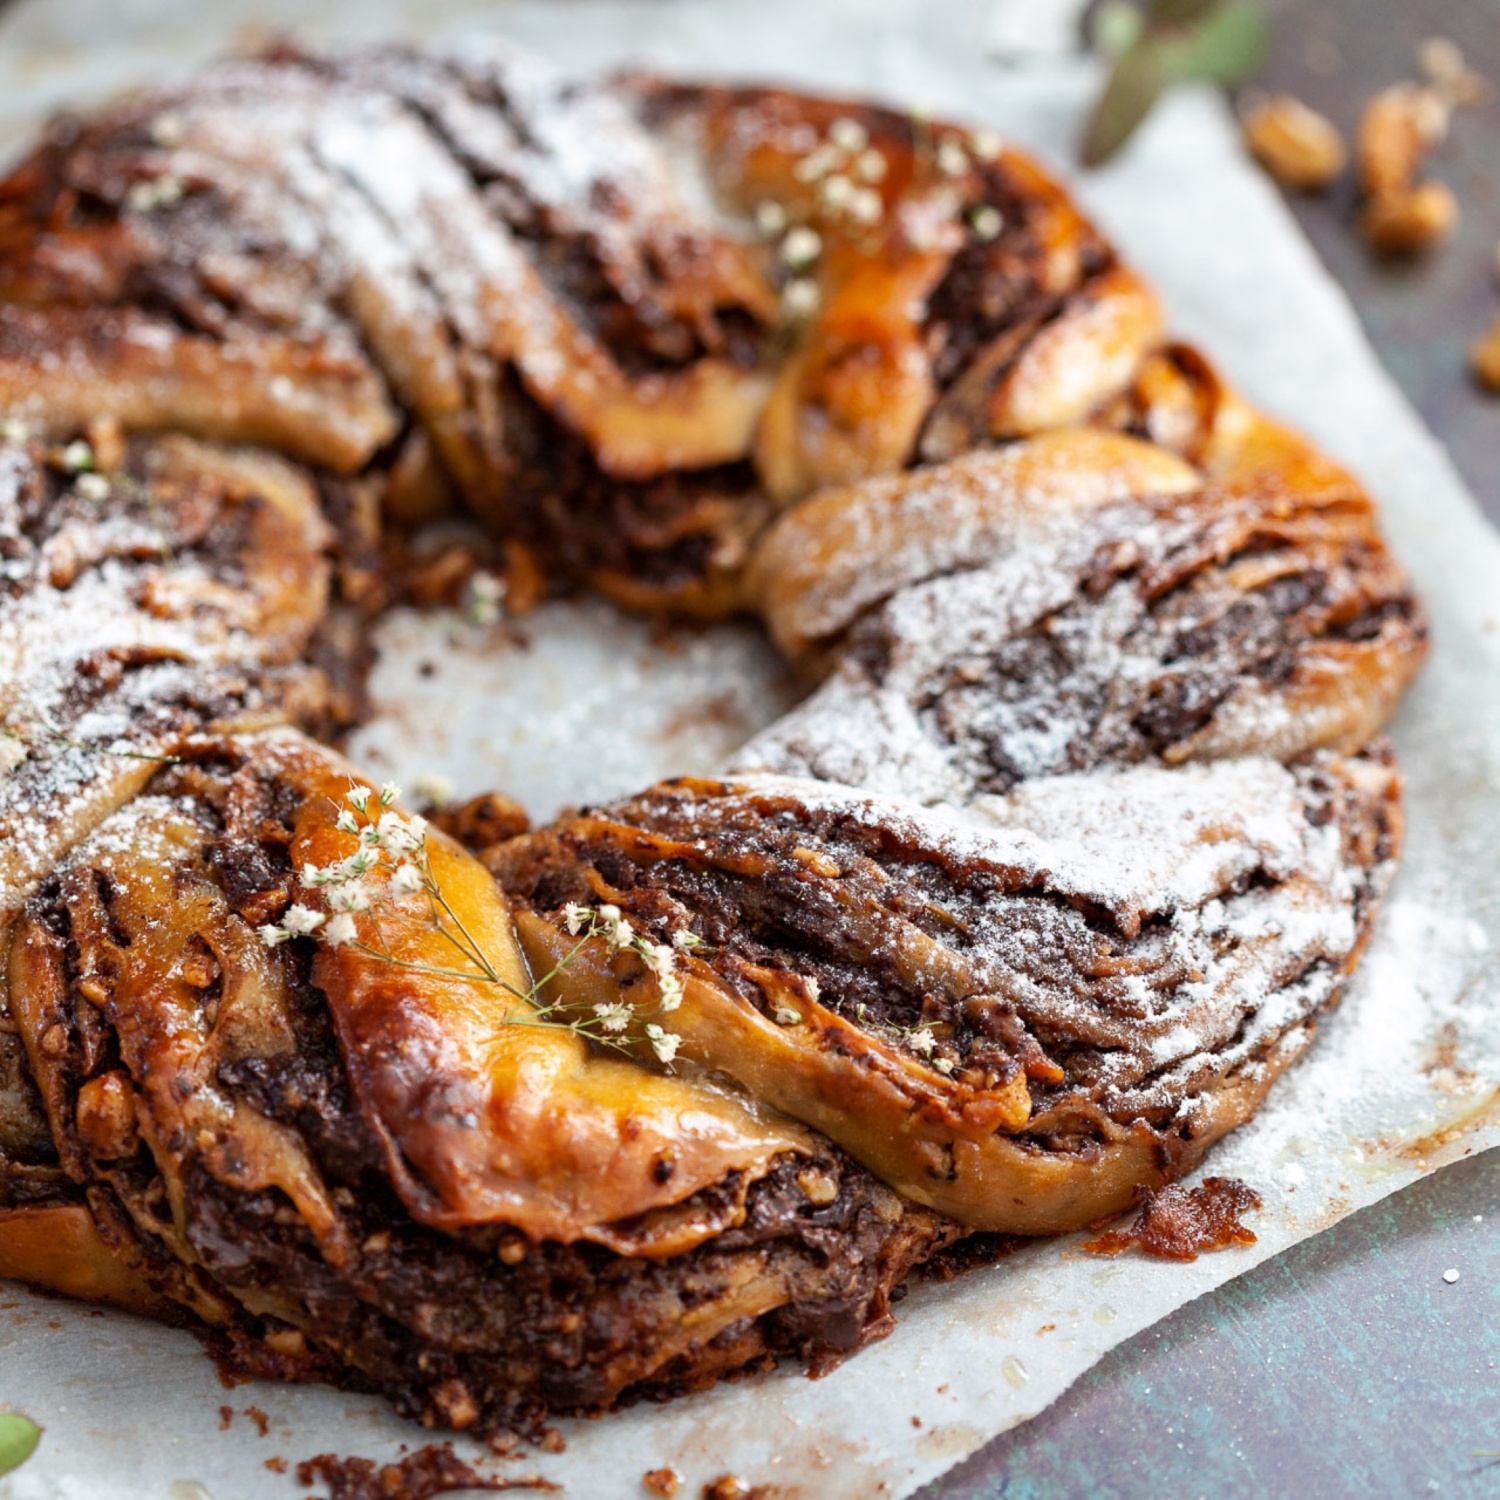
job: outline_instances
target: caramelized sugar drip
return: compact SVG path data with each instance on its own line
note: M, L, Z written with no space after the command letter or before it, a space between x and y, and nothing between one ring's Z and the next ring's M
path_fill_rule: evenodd
M1174 1183L1157 1192L1143 1191L1141 1209L1128 1229L1109 1231L1084 1243L1083 1248L1093 1254L1114 1256L1134 1246L1152 1257L1187 1262L1195 1261L1200 1253L1256 1243L1256 1234L1240 1222L1241 1216L1262 1207L1261 1196L1241 1180L1210 1176L1199 1186L1190 1189Z

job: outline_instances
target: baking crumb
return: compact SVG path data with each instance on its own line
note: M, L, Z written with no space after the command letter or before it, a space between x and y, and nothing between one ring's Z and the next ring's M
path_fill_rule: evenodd
M1428 180L1408 189L1393 189L1371 196L1359 218L1358 227L1369 245L1381 256L1399 257L1420 255L1436 247L1450 236L1458 220L1460 211L1457 199L1447 185L1437 180Z
M230 1428L234 1414L233 1407L226 1405L219 1406L220 1430L227 1430Z
M1442 1280L1448 1284L1455 1284L1460 1278L1460 1271L1456 1268L1450 1268L1442 1273Z
M288 1461L285 1457L277 1455L264 1461L264 1467L269 1471L280 1474L287 1472L288 1466Z
M254 1424L260 1436L264 1437L268 1435L269 1427L269 1419L266 1413L255 1405L245 1409L245 1414Z
M642 1476L642 1485L653 1494L669 1498L677 1494L681 1479L676 1471L668 1466L648 1471Z
M1490 329L1472 344L1470 351L1471 364L1475 378L1487 390L1500 393L1500 317L1497 317Z
M701 1500L751 1500L753 1493L751 1488L745 1481L734 1475L724 1475L704 1486Z
M296 1466L297 1483L308 1486L320 1481L329 1488L329 1500L427 1500L459 1490L557 1492L560 1486L539 1476L501 1478L481 1475L456 1455L450 1442L427 1445L391 1464L382 1465L371 1459L321 1454Z
M1261 164L1283 187L1313 193L1324 191L1343 170L1349 154L1342 136L1329 120L1294 97L1284 95L1265 100L1247 112L1241 125L1244 141Z

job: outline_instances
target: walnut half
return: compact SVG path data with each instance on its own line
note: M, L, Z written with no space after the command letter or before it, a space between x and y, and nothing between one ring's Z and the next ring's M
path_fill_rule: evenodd
M1339 130L1324 116L1292 96L1280 95L1266 100L1247 112L1242 124L1244 140L1257 161L1285 188L1308 193L1325 190L1344 168L1349 153Z

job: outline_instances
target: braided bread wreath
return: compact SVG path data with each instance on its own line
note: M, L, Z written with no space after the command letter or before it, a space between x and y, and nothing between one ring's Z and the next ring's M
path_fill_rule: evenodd
M685 1390L786 1353L821 1369L893 1325L889 1307L912 1268L966 1236L1055 1234L1113 1214L1198 1161L1302 1051L1360 955L1401 837L1396 767L1375 737L1423 659L1423 620L1353 478L1234 396L1200 353L1164 338L1154 297L1032 161L987 135L847 102L634 77L579 87L493 45L455 55L384 48L317 57L281 48L49 130L0 188L0 668L7 774L0 781L0 1273L207 1328L250 1371L378 1390L422 1420L493 1435L641 1394ZM812 687L800 708L748 745L719 780L681 780L487 844L482 816L413 823L324 743L354 718L383 519L431 515L459 501L546 565L633 610L706 619L753 611Z

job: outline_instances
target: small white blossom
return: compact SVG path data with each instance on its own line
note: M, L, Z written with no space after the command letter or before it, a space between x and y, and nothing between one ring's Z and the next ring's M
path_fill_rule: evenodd
M682 1039L679 1035L665 1031L661 1026L649 1022L645 1028L646 1036L658 1060L665 1064L671 1064L680 1047Z
M336 887L359 879L368 873L378 861L378 854L369 849L361 849L348 858L325 867L309 866L302 872L301 879L303 884L311 888Z
M599 927L613 947L620 950L630 947L634 939L634 933L629 921L623 918L617 905L607 904L598 908L597 919Z
M938 1058L932 1062L933 1068L945 1076L951 1074L954 1070L955 1063L950 1059L946 1058Z
M3 733L0 737L0 775L6 774L16 769L25 762L29 754L29 748L15 734Z
M672 943L674 948L684 952L690 952L702 946L703 940L689 929L681 929L673 935Z
M831 174L823 180L819 190L820 197L826 206L836 211L847 208L856 190L850 178L841 174Z
M783 1026L793 1026L801 1024L803 1018L800 1012L788 1006L778 1006L774 1012L774 1018L777 1024Z
M370 789L362 785L351 786L345 798L353 808L361 814L366 813L370 795Z
M815 181L835 168L839 163L841 153L834 147L826 143L819 146L798 161L793 168L793 175L798 181L806 183Z
M392 887L399 894L405 896L414 895L423 888L424 880L422 873L416 865L406 862L398 866L391 878Z
M799 225L789 231L782 242L781 255L786 264L794 269L802 269L812 264L822 251L822 238L816 231L805 225Z
M601 1029L608 1033L616 1034L624 1031L628 1026L631 1014L630 1008L622 1002L611 1002L594 1005L594 1014L598 1017Z
M94 453L89 443L81 439L68 443L62 453L62 463L64 468L70 472L75 473L93 469L95 464Z
M1004 220L1000 212L991 205L981 205L973 210L970 216L970 222L977 238L986 241L996 239L1003 228Z
M0 438L9 443L24 443L30 435L28 425L20 419L11 417L0 420Z
M861 152L868 144L869 137L866 128L859 121L849 117L841 117L832 122L828 133L830 141L839 149L851 155Z
M323 914L297 903L288 909L281 924L264 924L257 931L263 943L269 947L276 947L294 937L310 935L324 922Z
M331 947L338 947L356 940L358 935L354 916L349 912L340 912L330 920L324 933L324 941Z
M577 903L567 903L563 909L564 926L569 934L575 936L579 934L590 919L591 914L588 908Z
M853 166L854 176L861 182L873 184L883 181L888 171L888 162L884 154L877 149L871 148L861 153Z
M401 797L401 788L393 782L388 781L382 785L380 793L380 804L382 808L388 808Z
M355 880L333 886L328 893L328 904L336 912L342 913L364 911L369 909L373 903L373 896L369 888L362 881Z
M782 204L774 200L766 200L757 205L754 213L757 226L763 234L769 237L780 235L787 227L787 212Z
M862 226L871 227L880 222L884 212L884 201L879 192L872 188L867 187L856 190L851 196L848 206L849 216Z
M798 277L787 282L782 291L781 304L783 312L787 317L797 319L811 317L820 306L821 296L817 282L807 277Z
M641 951L642 960L648 970L661 977L671 973L675 965L675 952L671 946L658 943L645 943Z
M1004 142L999 133L991 129L983 128L970 133L970 148L975 157L984 162L994 162L1004 151Z
M432 773L422 773L413 783L413 795L420 802L439 807L451 800L454 794L454 785L451 779L443 775Z
M419 851L425 843L427 827L426 820L418 816L407 819L393 812L385 812L375 827L376 836L373 842L393 855L398 857Z
M163 112L152 119L149 131L154 144L165 149L171 149L181 145L185 139L186 133L184 124L181 116L171 112Z
M103 475L96 472L87 472L79 475L75 483L75 489L82 498L92 504L100 504L109 498L111 488L109 480Z
M949 136L943 138L938 146L936 158L939 171L948 176L956 177L965 175L969 169L970 164L968 156L963 147L955 138Z
M281 924L290 936L310 935L325 921L323 914L302 904L295 904L288 909Z
M347 808L340 811L335 821L335 826L339 831L349 834L358 833L360 825L354 813Z
M180 202L185 195L185 187L181 180L172 176L164 176L153 180L142 180L131 185L127 192L127 201L132 209L138 212L149 212L157 208L171 208Z
M913 1032L908 1038L908 1042L912 1050L925 1057L932 1053L936 1044L935 1036L930 1029L924 1027Z
M464 612L470 624L482 628L493 626L499 621L506 589L504 580L489 571L480 570L473 573L468 580Z
M683 982L676 974L666 974L659 979L659 1009L664 1012L674 1011L681 1005L683 998Z

